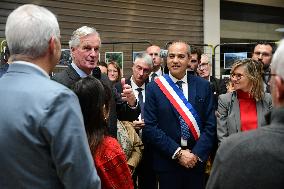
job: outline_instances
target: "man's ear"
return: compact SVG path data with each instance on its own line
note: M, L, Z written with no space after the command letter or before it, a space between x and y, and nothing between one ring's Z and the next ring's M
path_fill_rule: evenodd
M56 40L55 42L56 39L52 36L49 41L49 50L50 54L54 54L55 52L54 53L56 46Z
M275 82L274 87L276 87L275 94L277 99L278 98L280 100L284 100L284 81L280 76L276 75L275 78Z

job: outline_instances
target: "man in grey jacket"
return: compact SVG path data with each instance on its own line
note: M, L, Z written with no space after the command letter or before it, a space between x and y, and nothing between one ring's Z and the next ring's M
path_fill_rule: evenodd
M48 75L52 70L59 60L61 50L59 25L55 16L48 10L39 6L29 4L21 6L12 12L8 17L5 30L5 34L12 58L12 62L6 74L0 80L0 175L0 187L5 189L20 188L29 188L52 189L68 188L101 189L100 180L97 174L89 148L84 128L81 110L76 95L66 87L51 80Z
M268 189L266 188L280 189L284 188L284 150L283 146L284 140L284 71L284 42L283 39L273 57L270 76L271 76L271 91L274 109L271 112L267 117L269 125L257 129L253 131L244 132L233 135L229 137L222 142L215 158L211 175L207 184L207 189L229 189L239 188L246 189Z

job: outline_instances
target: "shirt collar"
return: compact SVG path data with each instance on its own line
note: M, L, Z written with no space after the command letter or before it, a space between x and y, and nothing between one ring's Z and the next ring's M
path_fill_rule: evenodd
M162 68L160 67L158 71L154 72L151 72L150 77L154 74L152 73L156 73L158 75L156 76L161 76L162 74Z
M132 75L130 79L131 83L132 89L135 90L138 88L143 88L141 89L145 90L145 83L140 87L137 86L132 77L133 77Z
M13 63L22 64L33 67L38 70L42 72L43 74L49 78L50 78L47 72L37 65L29 62L23 61L16 61Z
M181 80L181 82L182 80L185 84L189 83L187 81L187 71L185 75L182 79L180 79L180 80L171 75L171 73L169 73L169 77L171 78L174 83L176 83L176 82Z
M86 77L89 75L87 74L79 68L76 64L72 62L71 65L76 71L80 76L82 78Z

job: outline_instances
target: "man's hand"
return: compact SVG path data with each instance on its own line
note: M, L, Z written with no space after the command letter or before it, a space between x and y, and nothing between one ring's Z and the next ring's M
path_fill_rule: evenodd
M133 121L133 126L135 130L139 130L143 128L145 126L144 119L138 121L137 120Z
M125 78L122 78L121 81L121 83L123 91L121 94L122 96L122 100L127 101L127 102L130 107L134 107L136 104L136 99L133 91L130 85L126 84L125 83Z
M183 166L187 168L193 168L197 162L198 160L194 154L189 151L191 150L186 149L188 150L181 150L181 155L178 160L179 160L179 163Z

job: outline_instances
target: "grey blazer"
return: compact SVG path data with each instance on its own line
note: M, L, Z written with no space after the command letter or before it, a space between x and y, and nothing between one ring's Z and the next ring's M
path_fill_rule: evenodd
M228 137L230 135L239 132L241 132L240 115L239 103L236 92L235 91L233 92L220 95L218 100L217 119L217 135L219 143L224 140L224 138ZM256 103L257 110L258 126L259 127L260 127L266 124L264 116L271 110L272 106L272 101L271 96L269 93L265 93L264 98Z

